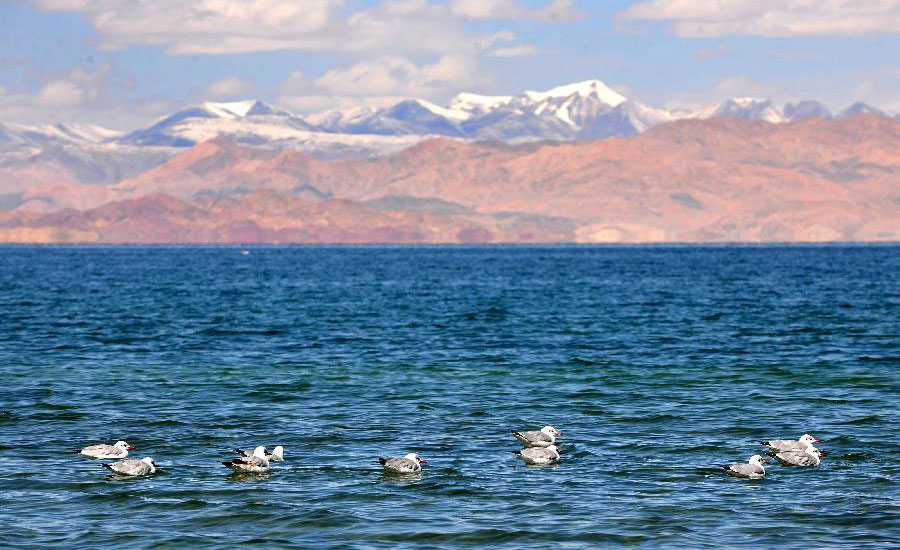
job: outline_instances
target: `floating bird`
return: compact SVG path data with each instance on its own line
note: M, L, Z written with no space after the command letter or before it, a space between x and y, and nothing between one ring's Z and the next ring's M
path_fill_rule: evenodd
M763 445L775 451L798 451L802 452L806 450L806 448L817 442L822 442L822 440L817 439L808 434L805 434L797 440L789 440L779 439L759 442Z
M86 447L80 450L75 450L75 452L89 457L95 459L123 459L127 457L129 449L134 451L135 447L129 445L124 441L121 440L112 445L106 444L97 444Z
M556 436L562 435L563 433L548 425L538 431L525 431L521 432L513 430L511 432L516 439L526 447L548 447L555 444L556 440Z
M803 451L785 451L776 453L772 452L766 453L778 461L782 466L818 466L820 463L820 456L825 455L820 451L811 445Z
M383 466L385 471L389 473L404 474L418 473L422 471L421 464L425 464L428 462L415 453L410 453L401 458L379 458L378 461Z
M510 451L523 460L526 465L547 465L559 463L560 453L555 445L551 445L545 448L537 447L528 447L518 451Z
M101 466L121 475L130 476L140 476L153 474L158 470L158 465L149 456L140 460L134 459L126 459L107 464L101 464Z
M269 453L267 449L264 447L265 458L271 462L279 462L284 461L284 456L283 454L284 450L283 446L279 445L274 448L273 453ZM248 458L253 456L253 452L244 450L237 448L233 448L235 452L243 457Z
M728 465L722 466L728 475L741 478L754 479L759 479L765 476L766 473L763 464L769 464L768 460L763 459L761 455L752 455L747 463L734 462Z
M257 446L251 456L233 459L229 461L222 462L223 465L239 473L266 473L269 469L269 461L266 457L265 446Z

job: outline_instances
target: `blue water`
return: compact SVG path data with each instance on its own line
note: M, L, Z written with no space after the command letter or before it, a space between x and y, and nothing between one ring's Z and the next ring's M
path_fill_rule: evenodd
M0 548L220 548L251 545L263 548L877 548L900 547L900 246L584 247L252 247L248 256L235 247L6 247L0 254ZM825 440L823 465L803 470L772 466L762 481L729 478L716 466L760 452L759 439L799 436L806 431ZM71 448L121 438L140 448L131 456L152 456L163 468L150 478L118 480ZM525 467L508 451L518 448L507 430L536 428L549 423L564 431L562 463L552 468ZM287 460L265 477L237 478L221 465L233 446L285 445ZM384 477L375 459L414 451L430 461L420 478Z

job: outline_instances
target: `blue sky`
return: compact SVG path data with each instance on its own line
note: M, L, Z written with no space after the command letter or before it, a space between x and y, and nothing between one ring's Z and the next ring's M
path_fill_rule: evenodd
M93 122L116 128L133 128L188 104L209 100L224 101L256 97L299 112L384 104L408 97L420 97L442 103L459 91L509 95L527 89L541 90L579 80L599 78L628 97L657 106L695 107L737 96L767 97L781 102L815 97L837 111L858 99L900 113L900 0L723 0L703 2L692 0L391 0L7 0L0 7L0 122Z

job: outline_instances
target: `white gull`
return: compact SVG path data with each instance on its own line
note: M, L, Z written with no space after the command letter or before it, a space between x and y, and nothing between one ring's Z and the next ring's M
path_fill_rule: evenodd
M768 454L777 460L782 466L818 466L820 463L820 457L825 454L811 445L803 451L795 451L769 452Z
M265 447L259 446L254 449L253 454L249 457L238 458L223 462L222 464L236 472L241 473L266 473L269 469L269 460L266 458Z
M128 450L133 450L136 448L121 440L112 445L106 444L97 444L89 446L75 452L94 459L122 459L128 456Z
M404 474L418 473L422 470L421 465L428 462L415 453L409 453L403 457L393 458L379 458L378 460L387 473Z
M556 440L556 436L562 435L563 433L548 425L537 431L519 431L511 430L511 432L516 439L526 447L548 447L555 444Z
M268 450L264 447L265 458L271 462L279 462L284 461L284 450L283 446L279 445L273 448L273 452L269 453ZM233 448L235 452L243 457L248 458L253 456L253 451L248 451L237 448Z
M153 474L157 471L158 467L151 457L146 457L140 460L134 459L126 459L107 464L100 465L118 474L126 476L140 476Z
M530 447L517 451L510 451L524 461L526 465L547 465L559 463L560 453L555 445L551 445L545 448L537 447Z
M809 434L805 434L797 440L792 440L778 439L759 442L763 445L775 451L805 451L807 447L811 446L814 443L823 441L815 438Z
M760 455L752 455L747 463L734 462L728 465L722 466L728 475L741 478L754 479L759 479L765 476L766 473L763 464L767 464L770 462L764 459Z

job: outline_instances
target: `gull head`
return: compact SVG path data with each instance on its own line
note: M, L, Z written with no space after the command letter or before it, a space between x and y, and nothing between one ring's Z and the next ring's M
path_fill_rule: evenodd
M278 445L274 447L272 454L272 455L275 459L283 461L284 459L283 455L284 451L284 450L283 446L279 445Z
M155 473L158 468L159 468L157 464L155 463L151 457L146 457L141 460L141 461L147 464L151 467L151 473Z
M122 440L118 440L113 446L124 450L133 450L136 448L133 446L131 446L126 442Z
M813 443L817 442L821 442L822 440L817 439L812 436L809 434L803 434L799 439L799 441L808 445L808 446L812 446Z
M410 453L404 456L404 458L415 461L416 462L420 464L427 463L427 461L421 458L418 454L414 453Z
M557 459L561 454L558 448L554 445L547 446L547 450L550 451L557 456Z
M254 457L266 459L266 448L263 446L257 446L254 450L253 455Z
M548 425L548 426L543 427L540 431L548 435L555 436L559 436L563 433L559 431L553 427Z
M769 461L765 459L760 455L752 455L749 460L749 464L758 466L762 467L763 464L769 464Z

